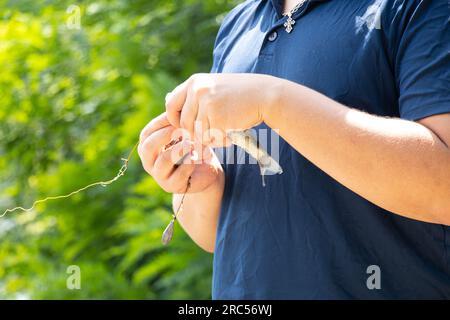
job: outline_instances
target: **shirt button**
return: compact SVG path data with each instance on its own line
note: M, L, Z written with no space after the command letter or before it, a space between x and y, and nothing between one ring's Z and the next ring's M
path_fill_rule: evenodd
M269 35L268 40L271 42L275 41L278 35L276 31L274 31Z

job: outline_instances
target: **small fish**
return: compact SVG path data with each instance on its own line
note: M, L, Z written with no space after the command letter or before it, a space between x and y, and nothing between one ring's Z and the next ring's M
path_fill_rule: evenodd
M230 139L233 144L239 146L249 154L257 161L259 165L262 178L262 183L265 187L264 175L268 175L280 174L284 172L281 167L277 161L269 155L265 149L258 145L256 138L252 134L251 130L246 130L242 131L231 131L226 134Z
M282 174L283 172L282 168L276 160L268 154L266 150L260 146L258 144L256 139L250 130L246 130L240 131L234 130L236 131L230 131L226 134L233 144L238 146L252 156L257 162L260 168L262 179L262 183L265 187L264 175L269 175ZM166 150L181 142L183 137L179 137L174 139L165 146L164 150ZM191 153L188 153L180 159L175 165L178 166L182 164L187 158L193 155L191 149Z
M262 183L265 187L264 175L272 175L284 173L282 169L278 162L269 155L265 149L259 146L256 139L250 130L235 131L230 131L226 134L233 144L238 146L252 156L257 162L260 168L262 179ZM192 158L192 149L190 154L189 152L179 160L175 165L177 166L181 165L190 155ZM178 138L173 140L166 146L166 150L167 149L182 141L181 136Z

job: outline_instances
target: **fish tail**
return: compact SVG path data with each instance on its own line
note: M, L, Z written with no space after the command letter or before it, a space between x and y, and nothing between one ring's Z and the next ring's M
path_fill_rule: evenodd
M281 174L283 171L280 165L271 157L267 155L263 155L259 157L258 162L261 171L261 175L272 175Z

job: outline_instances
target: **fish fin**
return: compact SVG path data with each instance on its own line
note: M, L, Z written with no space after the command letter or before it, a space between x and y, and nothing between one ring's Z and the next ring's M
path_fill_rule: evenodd
M272 157L268 156L262 156L258 161L259 167L260 165L261 175L272 175L281 174L284 172L283 171L280 165Z

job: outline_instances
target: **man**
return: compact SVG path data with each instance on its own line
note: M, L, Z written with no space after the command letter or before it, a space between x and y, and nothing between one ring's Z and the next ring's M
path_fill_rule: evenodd
M213 74L194 75L166 97L166 113L155 119L142 131L139 151L144 167L166 191L174 193L174 207L178 207L189 178L191 183L179 220L186 231L199 246L214 254L213 299L298 299L397 298L450 298L450 172L450 9L446 0L309 0L305 1L249 0L238 6L225 18L218 35L214 51ZM197 138L211 127L224 133L230 129L256 127L278 129L280 139L279 152L284 174L266 177L266 187L262 187L258 168L253 165L220 164L207 147L205 157L213 159L200 165L190 164L174 166L169 153L175 150L161 151L176 127L184 128ZM210 139L206 134L202 144L223 145L223 141ZM186 140L175 152L192 143ZM195 123L201 123L201 130L194 130Z

